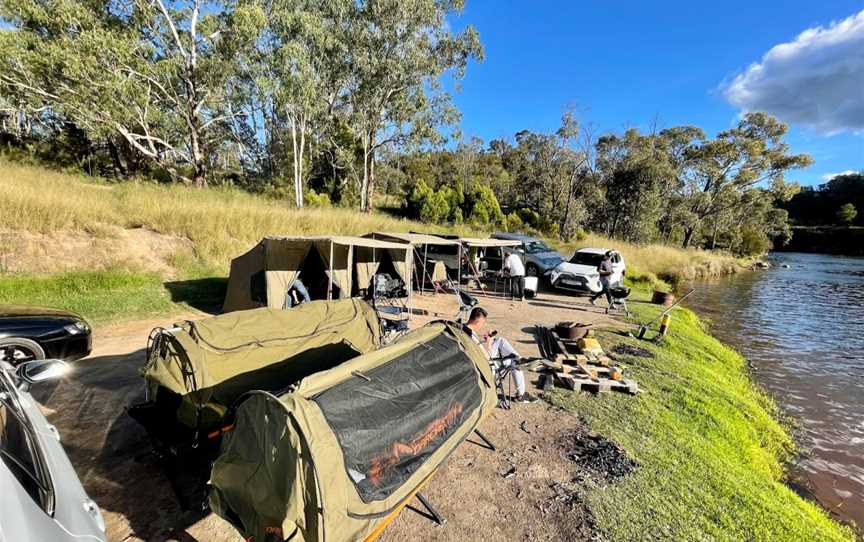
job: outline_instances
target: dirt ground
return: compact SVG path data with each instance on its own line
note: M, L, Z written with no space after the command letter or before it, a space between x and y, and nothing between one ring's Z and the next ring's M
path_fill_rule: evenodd
M479 428L499 448L495 453L483 447L475 436L456 451L423 491L448 521L437 528L422 512L422 506L415 500L383 534L382 541L419 540L452 541L477 540L596 540L591 514L578 498L579 486L590 482L591 475L567 448L574 435L585 435L585 429L574 414L556 411L543 402L514 405L510 411L497 409ZM90 496L100 505L106 520L110 541L238 541L242 539L230 525L214 515L180 509L165 475L151 457L146 433L124 412L124 407L143 398L143 380L138 371L143 364L146 339L152 328L206 315L197 313L108 327L95 332L93 355L75 364L75 371L69 379L33 391L62 435L63 443ZM562 320L608 324L613 321L585 298L542 292L538 298L521 303L493 297L480 297L481 303L489 312L488 326L509 339L524 357L539 355L530 330L536 324L552 325ZM426 314L413 317L412 328L433 319L454 317L457 309L453 295L415 296L415 306ZM537 378L533 373L526 373L530 382Z

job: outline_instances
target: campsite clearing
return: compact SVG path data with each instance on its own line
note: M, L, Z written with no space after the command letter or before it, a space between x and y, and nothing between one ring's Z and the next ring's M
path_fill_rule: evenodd
M543 540L644 540L644 533L655 533L656 539L695 540L726 539L771 540L801 540L807 532L812 540L855 540L852 531L835 523L814 503L801 499L783 483L783 463L794 450L790 436L776 420L776 407L747 378L744 359L709 336L694 314L677 308L672 330L662 345L625 338L613 332L598 332L602 345L647 392L639 395L578 393L556 388L549 403L514 404L510 410L495 409L479 428L499 448L496 453L482 447L473 436L456 450L423 490L448 522L441 528L411 509L423 510L415 500L382 534L382 541ZM93 356L77 363L69 379L34 390L35 397L47 407L49 421L57 426L70 457L86 489L104 512L110 541L242 541L235 529L215 515L181 511L167 478L153 460L146 434L122 409L143 396L144 347L150 329L205 314L187 314L97 329ZM560 321L594 322L598 328L622 326L586 300L542 291L540 298L521 303L480 296L481 305L489 309L488 329L496 329L527 357L538 354L532 331L533 324L551 325ZM453 318L457 308L453 295L415 296L415 307L427 313L412 317L412 328L438 318ZM646 321L661 310L637 299L630 305L639 320ZM531 383L537 374L525 373ZM766 524L763 517L778 519Z
M144 430L124 412L124 407L143 397L144 382L138 370L144 365L144 349L150 329L186 319L202 318L205 313L188 313L171 317L127 323L97 330L92 357L77 363L71 378L40 389L37 398L45 405L50 422L58 427L70 456L90 496L99 504L106 518L109 540L241 541L235 529L215 515L181 511L166 477L148 453L150 447ZM419 539L424 531L437 540L465 540L465 533L495 539L504 536L520 539L538 532L534 513L516 514L517 509L537 503L560 508L554 492L532 490L538 481L523 476L524 463L517 466L517 475L505 480L498 472L510 469L517 450L554 443L560 431L581 426L573 415L557 413L553 425L551 421L550 406L542 403L530 405L514 405L511 411L496 409L480 428L500 449L494 453L470 442L462 444L429 483L425 491L449 522L442 529L408 509L383 534L385 540ZM498 298L479 296L482 305L491 312L487 325L509 338L524 356L536 356L538 352L529 328L531 322L552 322L571 319L613 324L600 308L591 307L587 300L545 293L541 298L520 303ZM434 319L452 318L458 309L454 295L416 295L415 306L426 314L413 316L412 329ZM534 468L550 469L550 477L566 487L571 467L565 457L549 452ZM503 521L478 521L479 510L466 510L462 503L483 500L483 507L516 517ZM523 495L522 500L513 501L512 491ZM519 428L523 421L531 434ZM567 520L562 507L561 522ZM531 382L537 375L527 374Z

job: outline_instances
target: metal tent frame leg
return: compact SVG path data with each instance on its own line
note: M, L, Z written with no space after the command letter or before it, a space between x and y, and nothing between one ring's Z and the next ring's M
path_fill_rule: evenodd
M474 432L484 443L487 448L492 451L497 451L497 450L494 444L482 433L479 430L475 429Z
M415 496L427 511L431 517L434 522L439 526L443 526L446 522L446 518L444 518L422 493L418 492Z

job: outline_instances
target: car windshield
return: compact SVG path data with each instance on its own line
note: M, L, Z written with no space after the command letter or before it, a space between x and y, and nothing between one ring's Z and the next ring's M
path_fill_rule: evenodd
M576 251L570 261L570 263L582 265L586 265L596 267L603 261L603 254L599 254L587 252L582 252Z
M53 513L53 495L50 482L44 469L32 426L17 401L13 391L4 375L0 375L0 459L22 487L39 506L48 513Z
M535 240L525 242L524 247L526 254L536 254L550 252L553 250L543 241Z

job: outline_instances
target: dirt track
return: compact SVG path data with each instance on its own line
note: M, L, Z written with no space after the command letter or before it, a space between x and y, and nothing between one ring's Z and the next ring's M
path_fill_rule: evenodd
M230 525L213 515L181 511L165 476L149 455L149 444L145 432L124 412L124 407L143 397L143 381L137 371L143 364L146 339L151 329L185 319L205 316L201 313L124 324L96 331L93 355L77 363L75 372L67 380L34 391L47 410L49 420L59 428L65 446L90 496L101 506L107 523L109 540L187 541L236 541L243 540ZM591 516L575 496L576 470L560 444L567 434L584 430L574 415L551 411L545 403L514 405L511 411L497 410L480 428L499 448L495 453L478 445L473 438L461 446L427 486L425 493L449 522L440 528L418 513L406 509L385 532L381 540L584 540L592 538ZM536 323L550 325L562 320L612 323L601 309L589 306L587 299L544 293L537 299L521 303L481 296L481 304L490 312L489 328L499 330L525 357L539 354L529 329ZM414 318L412 325L421 325L431 319L452 318L457 309L453 296L415 296L415 306L429 313Z

